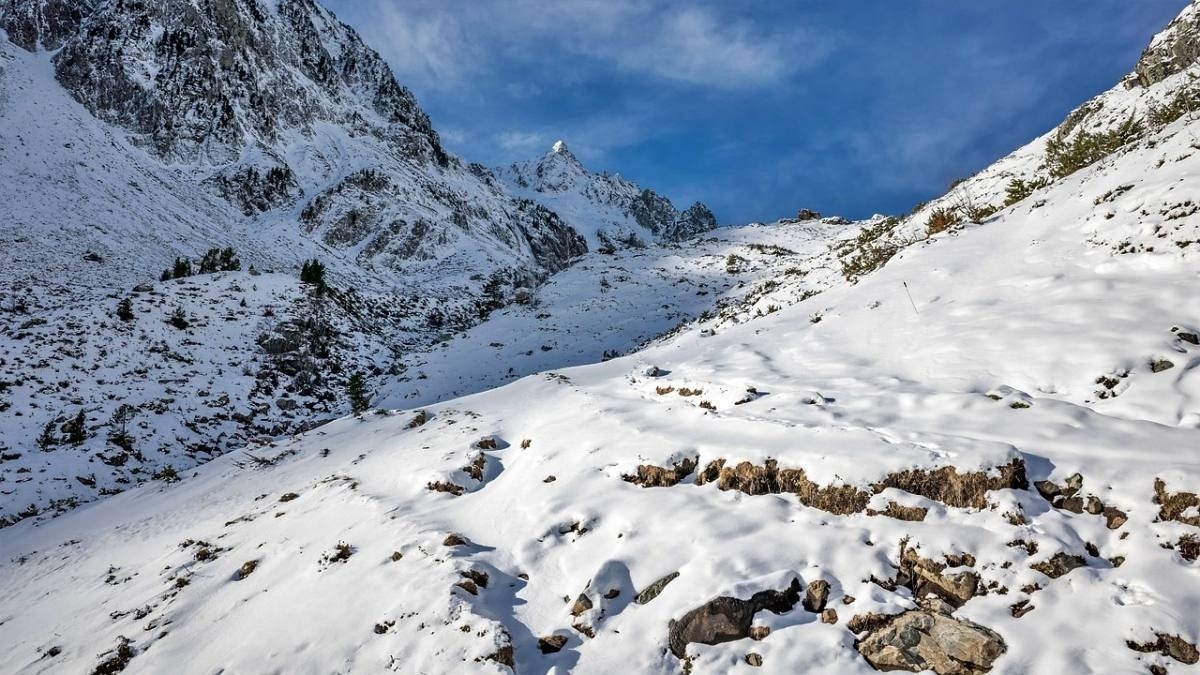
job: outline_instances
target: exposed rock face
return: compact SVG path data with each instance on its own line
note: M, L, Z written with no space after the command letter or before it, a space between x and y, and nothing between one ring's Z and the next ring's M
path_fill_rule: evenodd
M873 667L882 671L901 670L916 672L931 670L939 675L975 675L988 672L997 658L1005 652L1006 646L999 634L983 626L941 614L918 610L912 610L896 616L880 626L871 628L869 634L856 642L856 648Z
M783 591L768 590L760 591L747 600L726 596L718 597L684 615L681 619L671 622L669 628L669 648L677 658L685 658L687 645L693 643L712 645L750 637L753 618L758 611L767 610L779 615L790 611L801 598L801 586L798 579L793 579L791 585Z
M408 90L398 84L379 55L365 46L354 32L310 0L282 0L273 8L255 0L215 0L200 5L182 0L149 3L117 1L100 8L76 35L67 38L55 60L59 81L94 114L142 136L150 149L170 159L189 161L204 155L215 160L234 160L248 138L266 147L274 146L289 130L309 134L322 122L353 128L403 150L412 158L444 164L449 161L428 119ZM142 69L153 63L160 75L149 79Z
M96 117L127 132L128 139L177 170L180 180L197 182L234 204L246 217L268 214L294 227L292 206L307 196L301 220L304 234L337 251L351 264L375 270L406 272L418 264L458 257L455 267L485 274L502 270L514 285L533 285L587 251L586 244L559 216L534 203L514 200L486 169L451 158L411 92L399 84L384 61L354 31L312 0L231 0L139 2L131 0L0 0L0 23L14 43L27 49L59 49L53 58L57 82Z
M1200 58L1200 10L1194 2L1178 16L1167 28L1142 54L1133 72L1126 80L1126 88L1147 87L1183 70Z
M664 229L663 235L666 239L674 241L687 239L711 230L717 228L717 221L713 213L702 202L695 202L681 213L669 227Z
M10 41L28 51L33 51L39 47L48 50L58 49L65 39L75 33L83 21L96 7L98 0L5 0L0 3L0 28L7 33Z

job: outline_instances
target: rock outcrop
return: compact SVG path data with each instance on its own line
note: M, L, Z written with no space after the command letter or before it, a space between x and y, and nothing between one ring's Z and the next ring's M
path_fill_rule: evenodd
M946 615L922 610L912 610L896 616L879 626L872 627L866 635L855 643L855 647L872 666L881 671L901 670L916 672L931 670L939 675L976 675L988 672L997 658L1005 652L1006 646L999 634L983 626Z

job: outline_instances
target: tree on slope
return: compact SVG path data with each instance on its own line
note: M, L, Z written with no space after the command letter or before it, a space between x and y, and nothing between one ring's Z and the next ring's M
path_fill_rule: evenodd
M351 405L352 411L356 414L360 414L366 411L370 405L371 399L370 395L367 390L365 375L362 371L357 371L350 377L347 387L347 395Z

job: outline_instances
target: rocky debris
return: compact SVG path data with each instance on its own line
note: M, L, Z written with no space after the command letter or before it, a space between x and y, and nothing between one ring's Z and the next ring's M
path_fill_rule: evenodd
M759 611L766 610L776 614L783 614L789 611L801 600L801 587L799 579L794 578L789 587L783 591L769 590L760 591L747 600L726 596L717 597L701 606L690 611L681 618L670 622L668 640L670 650L679 659L685 658L687 645L693 643L712 645L750 637L754 615Z
M759 653L750 652L752 653L747 653L744 660L750 667L761 667L763 663L763 658Z
M572 615L577 617L592 609L594 605L586 593L581 593L577 598L569 611Z
M1098 498L1093 495L1082 496L1083 477L1079 473L1075 473L1066 479L1065 485L1061 486L1049 480L1035 481L1034 486L1036 491L1054 507L1077 514L1088 513L1094 515L1104 515L1108 529L1119 529L1128 519L1127 514L1122 510L1106 505Z
M487 588L489 583L489 575L485 572L480 570L470 569L469 570L461 571L460 575L475 585L479 588Z
M821 621L826 624L836 624L838 621L838 615L835 609L831 608L825 608L821 614Z
M830 584L824 580L816 580L809 583L806 588L803 603L803 608L810 613L820 613L824 611L828 599L830 588Z
M515 672L515 665L514 650L511 641L511 636L505 631L501 631L498 640L500 643L495 651L483 658L508 667Z
M983 626L946 615L919 610L910 610L869 629L866 636L856 641L855 647L876 670L902 670L917 672L930 670L939 675L975 675L988 672L994 663L1006 650L1006 645L999 634Z
M111 655L96 666L91 675L112 675L124 671L137 654L133 647L133 641L121 635L117 640L117 646L112 650L100 656Z
M1087 566L1086 560L1082 556L1060 552L1056 553L1048 560L1029 565L1030 568L1040 572L1051 578L1055 579L1063 576L1075 569Z
M801 208L797 213L795 220L799 222L814 220L818 220L822 218L822 214L819 212L805 208Z
M915 547L910 547L905 539L900 545L900 556L895 579L886 581L875 579L876 583L891 590L902 587L910 590L914 598L918 600L933 596L948 604L952 610L962 606L980 591L980 578L977 572L968 570L946 574L945 569L952 567L973 567L975 563L974 557L969 554L946 556L944 564L920 557Z
M256 569L259 563L259 560L249 560L242 564L234 576L234 580L243 580L252 574Z
M708 463L698 476L696 482L700 486L714 481L720 490L736 490L752 495L794 493L804 505L839 515L863 512L872 493L878 493L887 488L896 488L951 506L965 508L983 508L987 506L986 493L992 490L1028 488L1023 460L1017 459L988 471L960 473L953 465L936 469L912 469L890 474L870 486L871 492L849 485L820 486L808 478L803 469L780 469L776 460L768 458L761 467L745 461L730 468L723 458Z
M1156 478L1154 486L1155 495L1154 502L1160 506L1158 521L1174 521L1193 526L1200 527L1200 497L1196 493L1180 492L1172 493L1167 490L1165 482Z
M621 476L625 481L645 487L669 487L677 484L696 470L697 460L693 458L686 458L667 468L651 465L639 465L635 474L628 474Z
M555 635L544 636L539 638L537 644L539 651L543 654L552 654L561 651L568 641L568 637L564 635L554 634Z
M1020 618L1034 609L1036 607L1030 603L1030 600L1026 599L1017 602L1011 605L1010 608L1011 615L1015 618Z
M1126 643L1129 649L1144 653L1152 653L1156 652L1188 665L1195 664L1200 661L1200 652L1196 645L1185 640L1177 635L1155 632L1155 641L1139 643L1129 639Z
M755 641L761 641L770 635L771 631L770 626L755 625L750 628L749 637Z
M452 533L445 537L442 543L446 547L456 547L465 545L469 542L465 538L460 535Z
M426 488L431 491L442 492L448 493L454 496L460 496L465 493L466 489L464 487L448 481L434 481L427 483Z

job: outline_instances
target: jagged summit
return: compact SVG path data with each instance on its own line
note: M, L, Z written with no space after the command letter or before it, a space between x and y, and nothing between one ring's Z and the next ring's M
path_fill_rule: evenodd
M497 174L510 190L543 205L559 214L587 239L589 249L606 249L642 245L651 241L674 241L687 238L716 227L716 220L706 206L698 202L684 211L678 210L669 199L618 175L592 172L570 151L565 141L560 139L540 158L510 165L497 170Z

